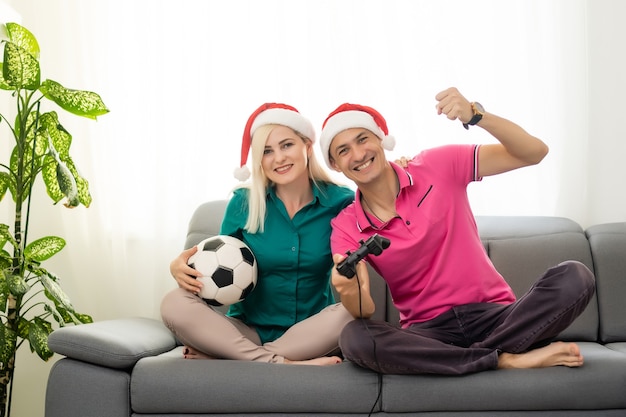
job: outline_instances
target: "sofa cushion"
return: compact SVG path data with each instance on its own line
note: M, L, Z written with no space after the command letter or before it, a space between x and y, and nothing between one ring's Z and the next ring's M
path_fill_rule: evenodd
M586 230L593 255L595 271L597 279L597 295L599 303L600 321L600 340L604 342L626 341L626 223L610 223L591 227Z
M59 328L51 333L48 339L48 344L51 350L59 354L83 361L112 368L122 369L131 367L142 357L157 355L172 349L177 345L174 337L161 321L149 318L128 318L123 319L103 321L77 326Z
M612 342L614 343L609 343L605 345L608 348L626 354L626 342Z
M626 354L592 342L579 343L586 362L581 368L553 367L549 368L487 371L468 375L451 377L438 375L407 376L403 375L383 375L382 410L389 413L441 411L522 410L577 410L622 409L626 408L626 382L624 378L626 374Z
M578 224L569 219L554 217L530 216L486 216L476 218L481 238L487 247L488 254L497 269L509 283L518 297L525 293L547 269L567 260L578 260L593 271L593 264L590 247L584 232ZM595 295L584 312L560 336L561 340L597 341L599 324L597 299Z
M177 414L230 413L234 414L271 412L278 413L330 413L331 415L350 412L367 414L378 392L379 378L377 374L345 362L334 366L285 365L231 360L197 360L177 358L165 354L160 356L141 359L133 369L131 383L131 405L134 412L140 414Z
M222 220L228 201L229 200L216 200L203 203L193 213L189 223L184 248L187 249L195 245L204 239L208 237L219 235Z

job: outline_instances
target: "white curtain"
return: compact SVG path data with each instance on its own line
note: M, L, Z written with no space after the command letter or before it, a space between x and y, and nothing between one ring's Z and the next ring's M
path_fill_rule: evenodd
M231 172L238 166L241 134L248 115L263 101L290 102L313 121L318 131L326 115L343 101L366 104L381 111L398 143L390 157L413 155L423 148L449 143L483 143L493 141L479 127L465 131L460 124L436 115L434 95L450 86L457 86L468 99L480 101L488 111L513 120L549 144L551 152L541 165L490 178L469 187L476 214L558 215L572 218L583 224L624 220L625 197L616 197L610 186L602 193L595 184L619 184L625 168L604 166L603 159L626 151L623 144L589 134L594 125L603 125L601 109L588 104L605 102L599 90L611 82L604 79L603 64L592 68L597 78L589 80L589 56L624 64L609 51L589 51L590 27L596 43L602 43L605 17L620 28L626 9L619 1L547 0L474 1L362 0L9 0L22 17L22 22L40 40L42 76L61 82L65 87L97 91L112 111L95 122L59 111L61 121L74 137L72 156L91 186L93 206L71 210L51 205L42 189L34 203L31 237L55 234L68 239L67 248L47 265L58 274L77 309L99 320L129 316L157 317L162 295L175 286L167 267L182 248L187 223L195 207L206 200L227 198L236 181ZM3 200L2 223L10 222L12 214ZM1 156L5 159L9 151L2 138ZM618 133L605 127L606 137ZM610 212L601 208L613 204Z

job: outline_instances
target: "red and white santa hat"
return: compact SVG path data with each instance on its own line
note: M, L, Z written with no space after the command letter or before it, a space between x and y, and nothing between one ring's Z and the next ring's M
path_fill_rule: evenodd
M320 136L320 146L327 165L332 168L330 163L329 152L330 144L336 135L345 130L353 128L364 128L369 130L381 139L383 148L387 150L393 150L395 146L395 138L389 135L385 119L379 112L370 107L356 104L344 103L332 112L329 115L324 122Z
M270 124L275 124L288 127L300 133L315 143L315 131L311 122L300 114L298 110L294 107L286 104L278 103L265 103L252 113L247 122L244 131L242 140L240 168L235 169L234 176L241 181L247 180L250 175L250 171L246 165L252 138L256 129L262 126Z

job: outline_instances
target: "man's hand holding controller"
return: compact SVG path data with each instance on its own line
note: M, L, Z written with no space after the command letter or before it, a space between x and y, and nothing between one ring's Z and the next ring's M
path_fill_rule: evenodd
M361 240L360 242L361 246L353 252L347 252L347 257L337 265L337 269L340 274L348 278L352 278L356 273L356 264L368 255L372 254L376 256L380 255L382 251L390 246L390 241L376 233L365 241Z
M376 308L369 289L369 276L366 264L360 261L370 253L376 256L389 246L390 242L389 240L378 235L373 235L365 241L361 240L361 246L353 252L348 251L345 258L339 254L333 255L333 259L336 264L336 267L332 274L332 282L337 292L340 296L342 303L354 318L370 318L373 314ZM356 274L358 280L351 280Z

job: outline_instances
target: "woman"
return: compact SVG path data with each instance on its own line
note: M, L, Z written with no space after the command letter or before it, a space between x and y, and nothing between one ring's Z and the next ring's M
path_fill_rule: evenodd
M246 164L248 153L252 156L252 180L236 189L226 209L220 233L240 238L251 248L258 261L258 280L256 288L245 300L231 306L225 316L202 301L197 294L202 284L196 278L201 275L187 264L188 258L196 251L195 247L181 253L170 265L170 270L180 287L166 295L161 304L162 320L185 346L185 358L223 358L277 363L329 365L341 362L338 352L338 338L343 326L353 318L340 303L335 303L329 279L333 263L329 244L331 219L354 200L354 192L334 183L316 160L313 146L315 134L312 124L292 106L266 102L251 115L245 127L242 144L241 166L235 173L241 181L248 176Z

